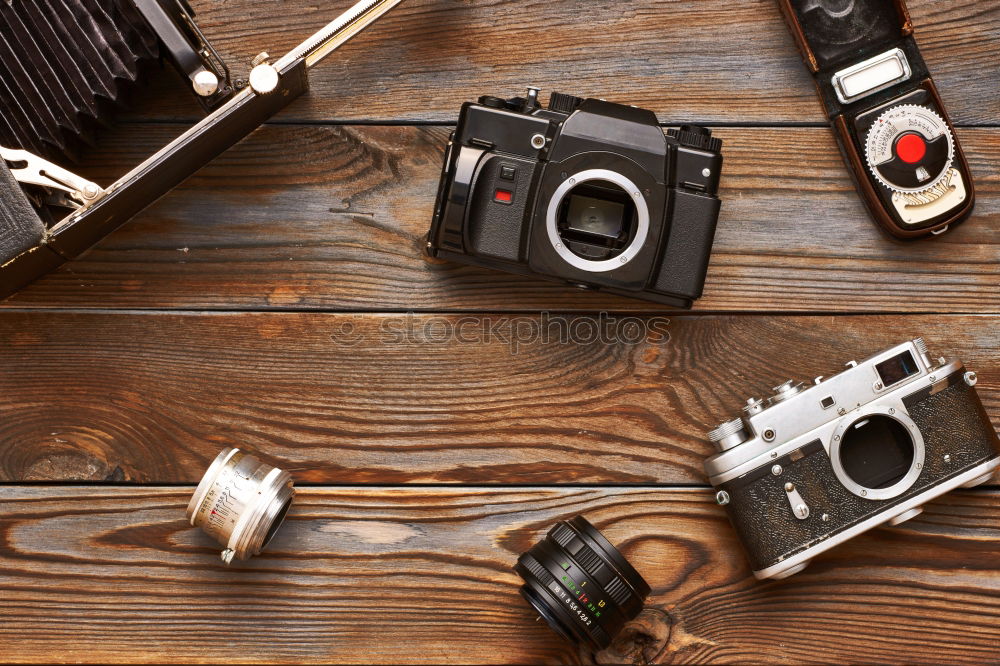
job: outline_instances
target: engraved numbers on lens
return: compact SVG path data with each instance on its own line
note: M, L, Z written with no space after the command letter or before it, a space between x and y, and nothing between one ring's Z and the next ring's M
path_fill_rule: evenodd
M582 516L557 523L544 538L518 559L515 570L525 580L520 593L551 628L572 643L598 650L606 648L625 623L638 614L649 591L648 585L615 547Z
M187 508L187 515L192 525L197 526L226 548L221 553L223 561L229 564L232 559L246 559L259 553L270 540L282 522L291 503L294 492L290 475L286 472L265 464L253 456L232 448L227 448L218 455L200 482Z

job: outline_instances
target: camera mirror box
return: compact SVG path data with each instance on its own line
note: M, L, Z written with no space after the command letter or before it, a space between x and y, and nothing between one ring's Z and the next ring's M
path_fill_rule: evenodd
M526 96L509 99L487 96L462 107L458 125L449 143L427 245L431 256L562 282L586 289L601 289L686 309L701 296L720 208L717 192L722 163L721 142L708 129L690 125L664 133L653 112L629 106L553 92L546 107L540 105L537 88L529 88Z

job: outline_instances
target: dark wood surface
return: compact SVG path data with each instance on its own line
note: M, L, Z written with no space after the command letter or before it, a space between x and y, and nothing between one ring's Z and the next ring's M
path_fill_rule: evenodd
M773 0L649 0L641 2L610 0L407 0L383 21L322 65L325 73L312 79L312 94L298 101L282 117L282 121L356 122L455 122L460 104L491 91L518 93L525 84L618 100L655 110L663 121L678 124L685 121L744 124L825 123L825 116L809 77ZM996 126L999 107L992 83L1000 77L1000 20L994 0L911 0L908 4L919 44L955 123ZM199 23L238 75L246 76L252 57L262 51L282 55L351 2L290 0L279 4L246 0L209 1L193 2ZM196 119L198 106L164 82L161 95L136 108L143 117Z
M309 488L300 492L284 526L265 554L227 569L218 559L218 546L183 520L189 488L90 488L23 488L7 490L0 506L0 582L5 592L0 641L18 646L18 658L28 661L77 661L164 660L213 662L284 661L387 663L464 663L777 662L791 664L832 662L983 663L995 661L1000 634L1000 573L995 548L1000 535L998 491L961 491L929 505L924 514L899 528L874 530L817 559L805 572L783 582L755 583L721 508L702 489L491 489ZM517 592L519 581L510 564L556 521L584 512L647 577L653 589L646 608L612 649L594 656L571 649L534 618Z
M186 309L460 310L471 311L579 310L658 311L662 307L623 297L589 293L488 270L429 261L422 251L433 208L448 127L385 127L280 125L265 128L223 156L84 257L22 291L0 307L56 307ZM704 296L695 306L699 311L996 312L1000 279L1000 128L959 128L980 195L973 218L940 238L901 242L886 236L869 220L827 128L775 128L724 128L716 132L724 141L723 205ZM101 183L112 181L177 133L181 126L130 125L108 135L86 173Z
M908 243L887 238L868 219L848 177L807 74L772 1L409 0L314 72L311 93L94 249L0 305L0 661L455 663L591 663L815 662L1000 663L1000 491L996 485L949 494L901 528L874 530L825 554L789 581L757 583L701 471L708 429L789 376L807 380L910 337L924 335L934 354L960 358L980 374L979 391L995 426L1000 419L1000 0L910 1L917 38L968 153L979 196L973 218L939 238ZM653 108L664 123L707 122L724 142L723 210L704 297L691 313L424 258L421 252L448 132L462 102L486 93L516 95L528 84ZM646 609L609 652L577 653L548 630L520 599L512 563L556 521L583 513L621 547L654 588ZM301 489L284 528L262 557L226 569L210 540L184 521L184 506L209 461L225 446L241 446L292 472ZM258 51L282 54L349 3L194 1L201 25L240 76ZM109 183L198 119L197 106L168 71L75 168L101 183ZM649 334L594 342L587 333L612 317ZM576 328L571 339L529 339L541 324Z
M1000 320L997 316L686 316L604 320L608 336L619 330L620 343L606 344L595 339L601 316L573 315L550 317L551 339L539 338L540 315L431 315L284 313L30 312L0 315L0 365L5 369L0 401L7 416L0 440L0 479L196 483L221 447L236 446L262 452L269 461L308 483L643 484L703 484L702 460L713 451L704 434L719 422L734 417L749 395L762 396L791 376L801 381L835 373L851 358L868 356L911 336L924 335L933 351L958 356L979 373L981 397L1000 426L1000 354L994 341ZM648 328L648 339L631 343L631 325ZM443 338L448 331L461 331L467 342Z

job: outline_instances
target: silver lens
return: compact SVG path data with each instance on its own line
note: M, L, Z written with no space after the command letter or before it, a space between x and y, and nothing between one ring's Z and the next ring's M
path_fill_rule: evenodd
M294 492L291 474L263 463L258 459L235 448L227 448L217 456L199 484L187 508L187 516L191 524L200 528L225 548L220 555L228 565L234 558L244 560L261 552L282 522L291 503Z

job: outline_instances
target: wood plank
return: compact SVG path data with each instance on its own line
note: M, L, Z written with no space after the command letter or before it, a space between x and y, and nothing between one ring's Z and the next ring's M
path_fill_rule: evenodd
M713 451L703 434L734 415L749 395L763 395L789 377L807 380L922 334L935 356L957 356L980 375L979 392L996 423L1000 426L1000 318L980 316L690 317L612 321L601 315L544 319L534 314L509 316L355 315L270 313L220 314L8 312L0 316L0 480L108 480L153 483L196 483L221 447L250 448L304 482L323 484L469 483L480 484L637 483L704 483L702 460Z
M512 96L529 84L573 94L606 98L650 108L668 122L826 122L813 85L773 0L651 0L626 5L612 0L449 2L409 0L313 71L311 93L281 115L281 120L338 121L362 120L455 121L461 103L489 93ZM996 124L998 120L994 83L1000 76L1000 12L996 0L909 0L917 41L957 124ZM320 3L303 0L288 0L278 5L251 0L195 1L199 23L238 76L246 77L252 57L261 51L282 55L351 4L349 0ZM196 119L200 111L173 72L158 76L148 98L138 105L135 113L144 117Z
M597 655L597 663L873 662L886 660L947 664L993 662L1000 637L1000 570L996 556L1000 503L998 491L962 491L927 505L925 513L897 529L876 529L818 557L804 572L782 582L754 582L727 519L706 490L628 489L302 489L272 545L258 558L225 568L214 543L183 520L191 488L7 488L0 489L0 660L120 662L125 661L242 662L259 661L402 663L594 663L592 654L578 654L538 622L518 594L520 580L510 566L556 521L583 513L617 545L653 586L642 624L610 650Z
M215 309L455 310L613 310L657 312L662 307L633 299L584 292L559 284L425 259L422 249L432 212L447 129L406 127L280 127L267 127L218 160L92 251L8 300L7 307L97 307ZM978 203L973 218L939 238L904 243L883 235L866 215L828 130L823 128L718 129L725 142L722 213L704 298L695 305L698 310L989 312L999 312L1000 181L992 175L1000 171L1000 129L966 129L959 131L978 179ZM110 182L181 129L135 124L110 138L84 171L100 183Z

